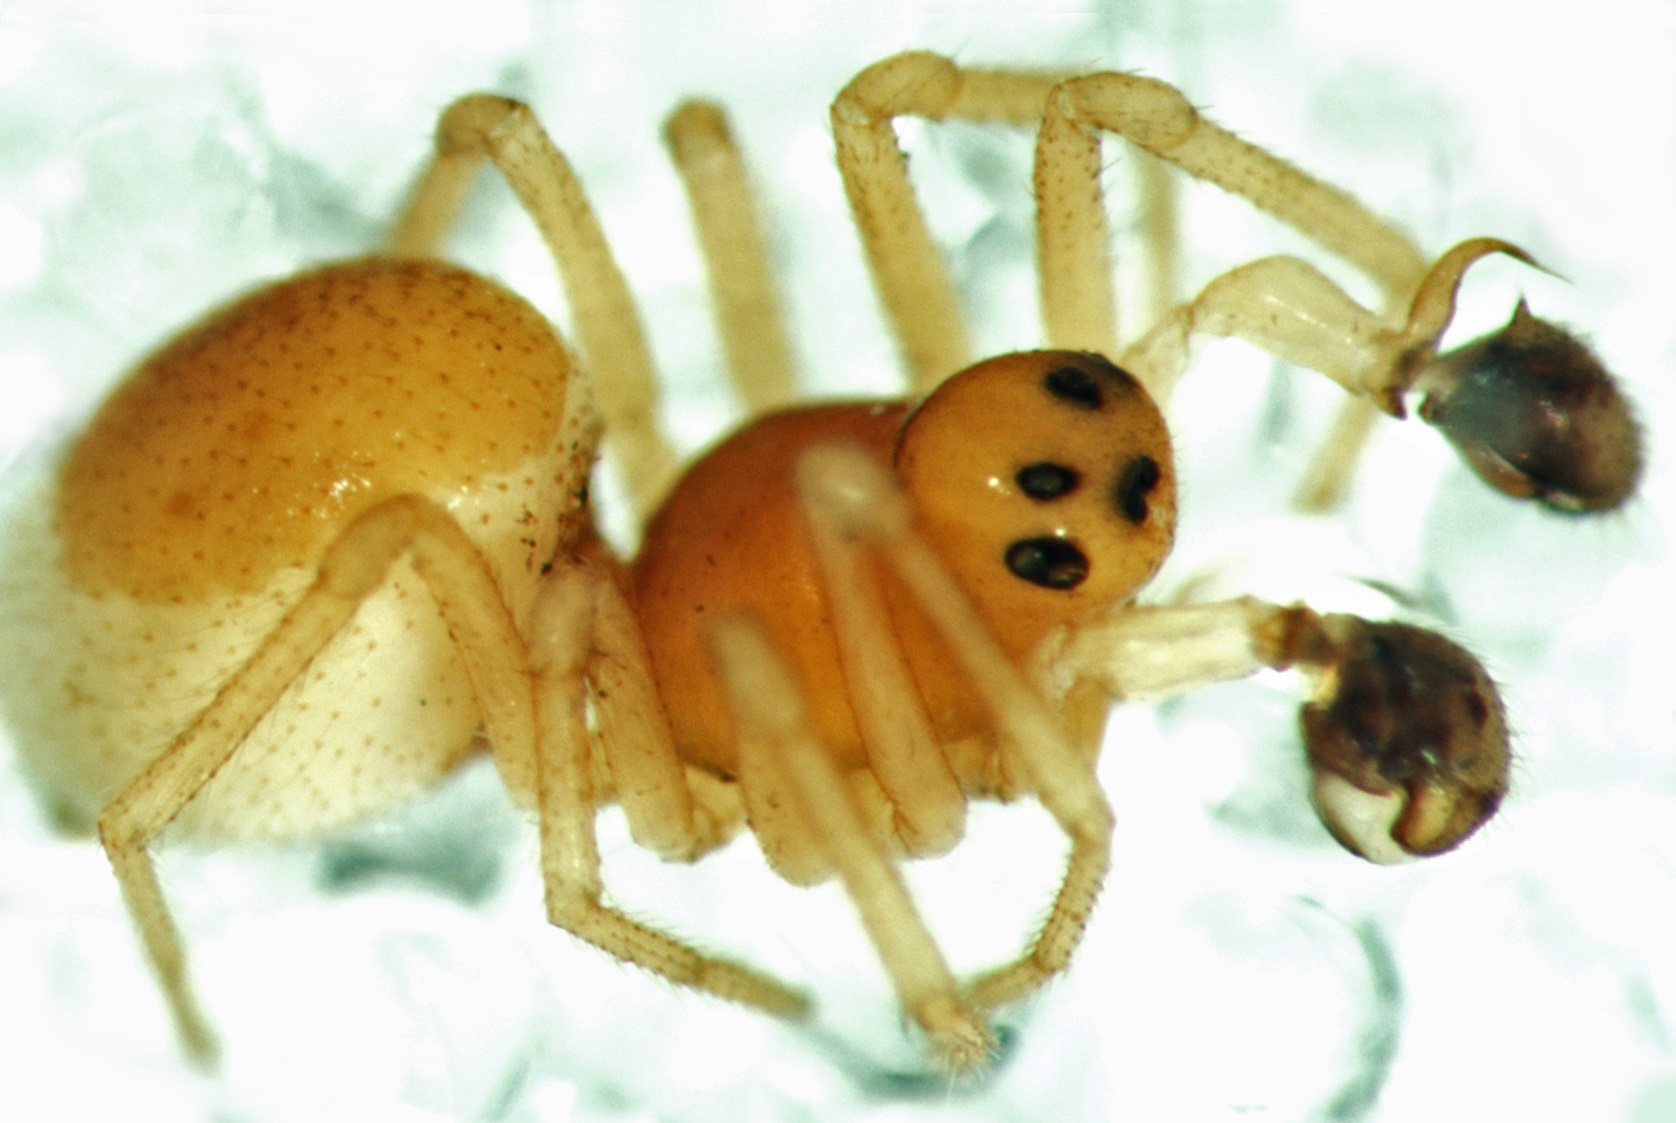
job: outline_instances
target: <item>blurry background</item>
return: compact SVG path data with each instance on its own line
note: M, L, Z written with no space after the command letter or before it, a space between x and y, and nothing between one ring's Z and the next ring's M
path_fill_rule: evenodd
M0 452L23 464L70 430L128 364L180 323L245 285L371 245L424 154L437 110L478 87L529 99L583 176L648 320L680 440L696 449L730 421L685 208L656 132L678 97L706 93L728 104L760 185L810 392L889 392L896 370L848 224L825 119L830 96L865 63L912 46L972 62L1141 70L1176 83L1220 122L1352 190L1436 251L1473 234L1521 243L1565 281L1495 262L1469 274L1460 337L1500 324L1517 298L1586 332L1639 401L1653 453L1642 497L1620 514L1585 522L1522 510L1487 493L1423 427L1384 427L1347 511L1324 521L1285 517L1284 501L1334 393L1234 343L1206 346L1173 405L1184 481L1181 546L1156 595L1210 571L1235 588L1380 609L1373 582L1474 649L1504 684L1520 751L1515 793L1494 823L1453 856L1392 870L1351 859L1326 837L1307 806L1286 679L1239 684L1116 714L1102 771L1119 816L1116 869L1074 970L1036 999L1004 1014L1011 1051L987 1081L953 1088L927 1070L841 894L790 890L765 871L749 838L693 868L664 867L632 848L616 815L603 818L608 886L629 910L815 987L824 1006L816 1030L796 1030L671 989L543 926L532 830L481 767L432 798L344 839L230 853L164 847L161 872L226 1058L217 1078L183 1066L98 847L55 835L0 752L0 1112L13 1119L61 1119L1225 1119L1676 1118L1676 759L1670 687L1669 431L1676 161L1676 14L1664 3L1605 2L1584 18L1489 1L1436 10L1263 1L1225 5L866 2L787 4L481 0L438 16L369 1L105 4L8 2L0 21ZM918 184L973 305L984 351L1034 344L1028 138L960 128L903 130ZM1011 955L1043 913L1062 847L1039 811L990 808L954 856L912 870L916 893L962 971ZM459 259L508 281L564 322L547 258L507 191L485 178L456 242ZM1240 260L1306 245L1206 187L1186 188L1189 289ZM1129 167L1113 145L1107 182L1122 239Z

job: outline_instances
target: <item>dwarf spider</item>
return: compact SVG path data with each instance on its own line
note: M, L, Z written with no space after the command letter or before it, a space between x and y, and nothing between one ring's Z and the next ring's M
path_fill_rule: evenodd
M950 1071L979 1069L994 1049L986 1012L1034 991L1071 959L1110 861L1111 812L1093 773L1101 722L1112 699L1154 697L1271 668L1299 667L1310 684L1300 720L1321 820L1347 848L1382 861L1455 847L1493 814L1508 785L1507 729L1497 690L1472 655L1432 631L1253 600L1138 606L1134 598L1170 549L1176 512L1173 455L1160 408L1196 334L1235 335L1325 375L1396 417L1410 397L1490 484L1566 511L1611 510L1634 492L1640 436L1613 381L1572 337L1519 308L1503 332L1438 356L1463 273L1483 256L1525 254L1497 239L1474 238L1432 260L1354 200L1208 123L1170 86L1133 76L974 69L917 51L866 68L832 107L840 169L884 306L913 378L912 399L784 408L785 343L738 154L715 105L684 104L667 131L693 202L734 384L762 416L682 472L655 418L652 367L627 287L571 168L523 104L472 94L443 113L435 154L380 254L278 280L214 312L140 364L69 447L34 522L21 525L13 587L33 608L7 628L9 710L29 772L66 813L95 820L188 1051L214 1052L148 850L165 828L210 839L286 835L348 823L435 782L483 739L512 795L538 815L547 910L553 922L629 963L785 1018L808 1015L805 995L753 968L704 953L604 903L592 817L604 801L621 803L637 841L667 858L695 860L747 823L774 869L798 885L837 877L849 892L907 1011ZM972 361L954 291L920 215L893 132L899 116L1039 126L1035 183L1046 348ZM1268 257L1229 271L1125 345L1114 326L1098 175L1101 134L1113 133L1266 209L1376 279L1389 306L1369 311L1297 258ZM960 840L968 798L1038 799L1071 840L1063 882L1041 931L1017 959L958 982L901 883L896 858L940 854ZM520 297L437 256L470 182L485 159L505 174L552 252L575 323L576 352ZM602 433L646 528L638 553L622 557L596 532L587 486ZM1353 467L1353 436L1323 459L1323 496Z

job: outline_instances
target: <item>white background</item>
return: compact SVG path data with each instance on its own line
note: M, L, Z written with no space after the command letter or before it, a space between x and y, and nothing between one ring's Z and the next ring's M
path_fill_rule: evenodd
M697 262L656 126L680 95L704 92L728 103L766 195L808 385L822 391L889 390L894 366L847 224L824 114L833 92L863 64L906 47L935 47L970 62L1140 69L1178 83L1219 121L1352 189L1437 250L1473 234L1520 242L1569 283L1494 263L1471 274L1464 318L1478 331L1505 317L1516 295L1586 331L1639 400L1653 454L1642 497L1621 514L1586 522L1521 510L1484 492L1428 431L1386 427L1348 512L1320 523L1282 518L1282 500L1329 394L1236 345L1209 346L1172 408L1182 441L1182 543L1161 590L1212 567L1231 584L1328 603L1386 583L1479 653L1506 687L1520 752L1514 796L1494 823L1455 855L1391 871L1357 861L1326 840L1305 804L1286 680L1229 686L1175 705L1120 711L1102 769L1120 818L1117 868L1074 970L1039 999L1007 1014L1012 1053L985 1083L952 1089L926 1073L843 900L774 883L747 840L694 869L658 867L605 818L610 885L630 909L815 986L824 1005L818 1032L785 1028L628 971L541 924L531 831L480 768L406 815L345 840L221 854L166 847L161 869L227 1057L215 1078L181 1064L98 848L48 831L8 757L0 755L0 1114L17 1119L1230 1119L1676 1119L1676 757L1666 636L1675 622L1665 520L1672 498L1660 440L1671 419L1676 178L1676 14L1666 5L1465 4L1446 12L1350 4L1016 4L476 3L418 17L404 5L258 2L216 5L0 4L0 441L11 456L69 430L129 361L203 307L256 280L369 246L422 155L435 112L456 93L482 87L530 99L583 175L647 314L682 442L696 447L726 422ZM970 129L910 133L928 204L982 315L985 350L1031 345L1027 144ZM1025 807L981 817L955 857L914 871L916 890L961 968L983 966L1016 948L1051 892L1059 843ZM485 189L459 240L460 258L508 280L563 319L539 245L502 190ZM1189 191L1190 279L1299 242L1199 187ZM1115 150L1111 192L1128 184Z

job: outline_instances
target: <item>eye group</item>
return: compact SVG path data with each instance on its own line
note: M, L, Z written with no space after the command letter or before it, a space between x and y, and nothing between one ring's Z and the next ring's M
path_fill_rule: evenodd
M1011 573L1038 586L1058 590L1074 589L1086 579L1091 562L1080 547L1066 538L1043 536L1014 541L1006 550L1005 561ZM1148 498L1163 476L1157 460L1143 454L1129 461L1115 481L1111 495L1113 508L1123 519L1137 526L1145 522L1150 512ZM1081 483L1081 474L1073 468L1050 461L1037 461L1020 468L1013 478L1020 491L1035 501L1045 502L1056 500L1074 491Z

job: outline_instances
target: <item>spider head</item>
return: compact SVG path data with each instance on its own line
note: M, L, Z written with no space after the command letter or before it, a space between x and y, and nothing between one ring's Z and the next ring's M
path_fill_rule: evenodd
M895 454L896 470L915 507L922 530L982 612L1002 645L1022 655L1050 631L1129 598L1156 572L1172 545L1176 503L1170 439L1161 412L1138 380L1097 354L1059 351L1013 353L981 362L952 376L918 406L903 426Z

